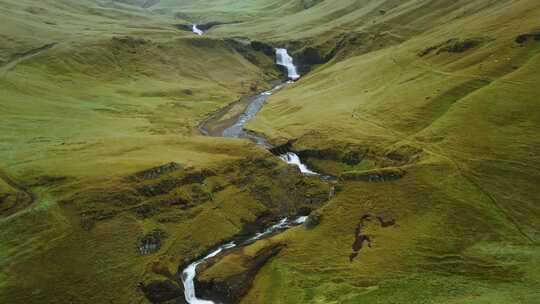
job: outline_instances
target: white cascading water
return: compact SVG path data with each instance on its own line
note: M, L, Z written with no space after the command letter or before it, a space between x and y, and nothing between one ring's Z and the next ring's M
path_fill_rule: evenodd
M182 280L184 288L185 297L186 301L190 304L214 304L214 301L203 300L196 297L194 281L196 274L196 269L198 265L205 261L205 260L216 256L223 251L229 249L233 248L237 246L234 242L232 242L221 246L203 258L189 265L183 271L182 276Z
M287 50L283 48L276 48L276 63L287 68L288 73L288 77L292 80L297 80L300 76L297 71L297 69L293 62L293 58L289 55ZM296 165L300 169L301 173L309 175L319 175L319 174L308 169L306 165L302 163L298 155L292 152L288 152L290 153L283 154L279 156L280 158L289 164Z
M308 218L308 216L302 216L298 218L295 221L296 224L302 224L306 222Z
M295 165L300 169L301 173L308 175L319 175L319 174L315 172L308 169L306 165L302 163L298 155L292 152L288 152L279 156L281 159L289 164Z
M277 231L288 228L289 227L289 223L287 218L284 218L276 224L268 228L263 232L258 233L254 236L245 241L247 242L245 243L250 243L256 241Z
M212 301L197 298L195 288L194 280L196 276L196 267L206 260L214 257L226 250L239 246L236 243L232 242L221 246L207 255L203 258L192 263L185 268L182 273L182 279L186 301L190 304L216 304ZM288 218L284 218L277 223L268 228L263 232L258 233L254 236L246 240L239 245L244 245L249 244L280 231L282 231L297 225L303 224L307 220L307 216L300 216L291 223Z
M289 55L286 49L282 48L277 48L275 49L276 55L276 63L279 65L286 67L288 72L288 77L292 80L296 80L301 77L300 76L297 71L297 69L293 62L293 58Z
M193 24L192 27L192 31L196 34L200 36L202 36L204 32L197 27L197 24Z

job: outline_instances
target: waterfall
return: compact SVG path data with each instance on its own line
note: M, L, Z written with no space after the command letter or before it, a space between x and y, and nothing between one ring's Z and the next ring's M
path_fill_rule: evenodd
M190 304L217 304L214 302L197 298L194 281L196 274L196 267L206 260L214 257L223 252L236 247L250 244L256 241L270 236L282 231L284 231L292 227L302 224L307 220L307 216L301 216L291 222L288 218L284 218L275 224L263 231L256 234L252 237L245 240L237 244L233 242L225 244L212 251L203 258L192 263L185 268L182 273L182 279L186 302Z
M188 304L214 304L214 301L203 300L196 297L194 281L196 274L196 270L197 266L203 262L208 259L216 256L223 251L229 249L233 248L237 246L234 242L232 242L221 246L207 255L203 258L189 265L183 271L182 276L182 280L184 287L185 298Z
M301 77L300 76L297 71L297 69L293 62L293 58L289 55L286 49L281 48L277 48L275 49L276 53L276 63L279 65L286 67L288 72L288 77L292 80L296 80Z
M204 32L197 27L197 24L193 24L192 27L192 31L196 34L200 36L202 36Z
M284 161L289 164L295 165L300 169L301 173L308 175L319 175L319 174L315 172L308 169L306 165L302 163L298 155L292 152L288 152L288 153L280 155L279 157Z

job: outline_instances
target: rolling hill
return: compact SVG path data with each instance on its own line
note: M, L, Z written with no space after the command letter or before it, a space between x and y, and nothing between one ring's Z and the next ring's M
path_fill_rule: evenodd
M70 1L0 0L0 91L0 303L183 303L181 269L219 244L265 227L276 218L309 213L309 225L296 227L223 256L200 269L200 292L211 297L229 289L231 303L534 303L540 302L540 191L540 102L540 3L532 0L332 0L252 0ZM330 184L315 177L307 177L249 141L202 136L198 124L229 104L231 118L242 104L234 101L263 91L285 78L273 62L272 47L287 47L304 75L269 98L261 112L247 125L248 129L299 155L311 169L336 177ZM207 30L201 38L188 31L193 22Z

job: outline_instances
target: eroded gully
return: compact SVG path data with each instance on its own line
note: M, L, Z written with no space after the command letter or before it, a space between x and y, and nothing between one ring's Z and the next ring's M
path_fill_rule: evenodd
M258 145L266 149L271 149L272 147L264 137L249 132L244 129L245 124L255 117L271 95L280 90L300 77L295 66L294 66L292 57L288 54L286 49L278 49L275 50L276 54L276 64L283 66L287 69L289 81L276 85L272 89L248 98L246 108L236 119L225 126L218 131L211 132L207 127L207 122L203 122L199 127L202 133L209 136L217 136L233 138L245 138L249 139ZM190 304L216 304L212 301L197 298L196 291L195 281L197 266L205 261L231 249L241 247L276 234L303 223L307 220L306 215L295 219L284 218L267 229L241 241L231 242L222 245L210 251L202 258L188 265L182 272L182 279L186 301ZM302 173L306 175L320 175L309 169L306 165L302 163L298 155L292 152L288 152L279 156L279 158L291 165L297 166ZM194 24L193 31L198 35L202 35L202 31L201 33Z

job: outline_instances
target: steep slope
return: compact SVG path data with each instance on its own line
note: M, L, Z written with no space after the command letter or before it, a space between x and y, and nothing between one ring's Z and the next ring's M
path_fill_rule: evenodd
M538 232L539 196L536 186L540 180L537 131L540 120L534 84L538 82L538 29L539 5L533 1L324 1L306 10L271 12L259 19L217 27L210 34L255 37L296 50L297 60L316 64L313 71L287 90L273 97L249 127L271 138L276 144L294 140L293 148L316 168L342 176L341 193L320 211L321 225L313 230L289 232L277 240L288 245L258 276L244 303L319 303L421 302L424 298L436 302L535 303L538 299ZM361 226L372 241L372 246L351 252L356 229ZM215 266L205 279L219 278L228 266ZM315 48L315 61L309 62L305 50ZM395 220L396 225L384 227L378 223L378 217L385 221ZM397 170L406 174L397 181L388 174ZM368 214L372 221L361 221Z
M321 225L312 231L290 232L289 246L257 279L258 283L244 303L273 302L302 303L308 302L367 303L389 302L406 303L423 301L453 303L502 303L513 302L534 303L540 299L538 292L538 259L540 196L536 188L540 179L538 127L540 120L540 109L535 101L538 91L540 42L534 38L540 30L535 22L540 16L540 6L535 1L474 1L467 4L478 6L476 10L462 4L463 15L449 4L446 9L440 1L424 1L425 15L417 7L413 23L397 16L389 29L393 31L415 24L431 25L430 29L414 26L415 32L402 42L360 52L344 49L349 54L319 68L299 81L294 88L274 96L250 128L273 137L275 141L297 140L294 149L304 154L314 167L343 175L343 188L338 197L321 211ZM364 246L352 263L348 260L356 226L368 213L372 220L361 225L372 242L371 248ZM362 171L371 168L397 168L407 173L401 179L385 181L384 171ZM364 157L356 166L346 165L339 157L342 150L355 152ZM384 228L377 223L376 216L395 219L396 226Z

